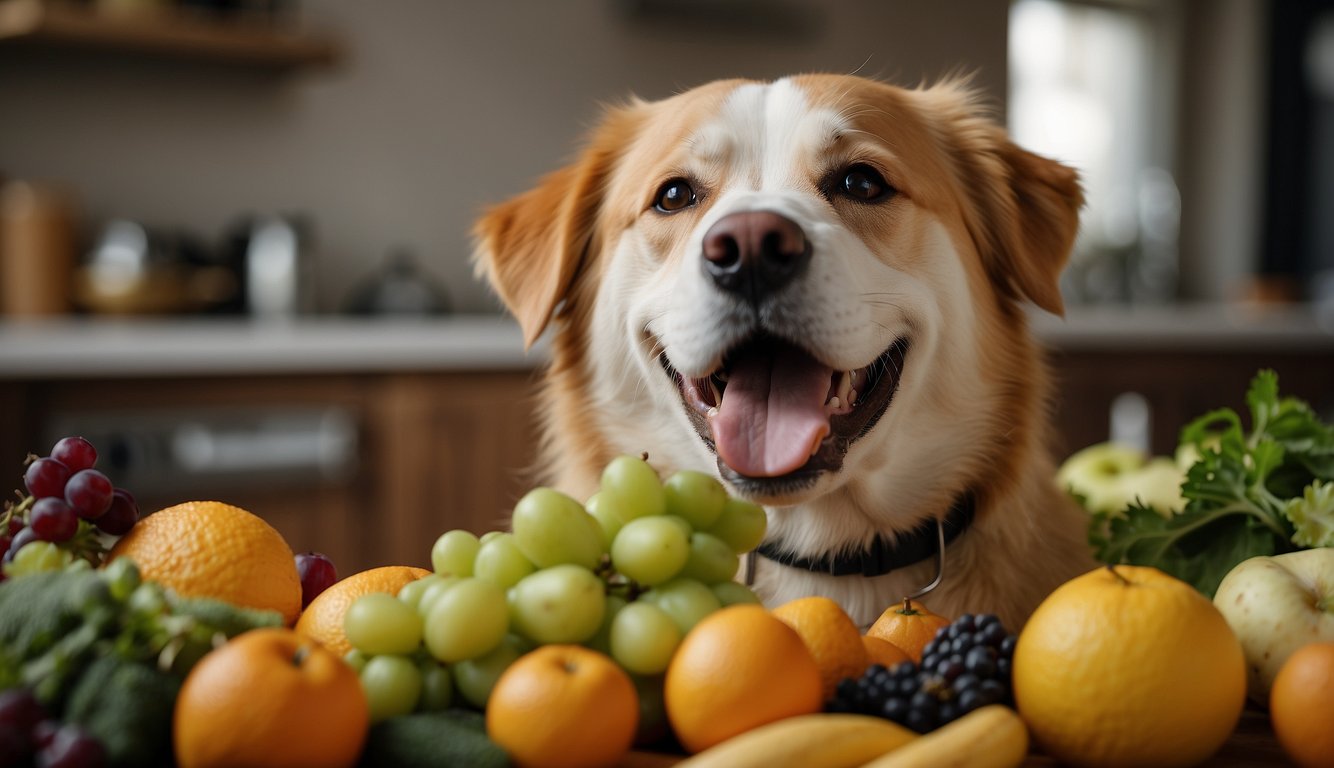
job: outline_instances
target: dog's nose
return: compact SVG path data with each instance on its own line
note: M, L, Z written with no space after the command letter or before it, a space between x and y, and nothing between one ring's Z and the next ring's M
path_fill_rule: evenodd
M774 212L762 211L749 211L729 214L717 221L706 233L703 240L703 270L721 289L737 294L754 303L785 285L802 272L810 260L810 246L802 228L790 219Z

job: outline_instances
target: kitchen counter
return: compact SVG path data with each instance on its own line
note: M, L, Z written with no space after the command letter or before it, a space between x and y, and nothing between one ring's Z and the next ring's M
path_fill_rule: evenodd
M42 321L0 323L0 379L272 374L397 371L508 370L530 368L546 358L544 342L525 352L519 330L511 318L495 315L462 315L427 319L314 317L282 322L229 318L200 318L115 320L76 318ZM1302 352L1334 354L1334 314L1322 315L1309 308L1258 309L1234 306L1204 305L1130 308L1073 307L1064 319L1036 312L1032 319L1034 330L1047 346L1059 352L1084 351Z
M503 370L530 368L545 356L541 346L525 352L519 327L506 317L483 315L422 319L379 319L336 317L312 317L288 322L225 318L106 320L71 319L0 323L0 379L206 375L301 374L328 372L357 373L383 371Z

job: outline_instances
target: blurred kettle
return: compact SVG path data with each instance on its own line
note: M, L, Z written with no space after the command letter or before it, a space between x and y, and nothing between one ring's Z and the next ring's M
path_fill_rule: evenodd
M309 223L301 216L262 216L250 222L244 244L242 270L244 274L246 306L251 315L264 318L281 318L314 312L314 268Z

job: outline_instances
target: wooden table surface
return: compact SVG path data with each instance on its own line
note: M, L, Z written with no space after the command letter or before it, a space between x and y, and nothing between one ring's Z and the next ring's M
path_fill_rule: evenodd
M1220 751L1202 765L1206 768L1246 768L1294 765L1284 754L1273 733L1266 713L1248 708L1243 714L1234 733ZM1046 756L1033 755L1023 763L1023 768L1052 768L1060 764Z

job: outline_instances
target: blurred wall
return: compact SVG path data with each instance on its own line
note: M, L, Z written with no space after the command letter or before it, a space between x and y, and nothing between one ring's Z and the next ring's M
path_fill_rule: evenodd
M799 71L859 72L910 85L958 71L976 71L976 83L1002 108L1006 78L1007 0L953 0L947 3L880 0L481 0L474 2L427 0L305 0L302 13L310 28L332 30L346 42L347 58L336 70L301 72L278 78L218 66L124 58L109 54L4 50L0 64L0 176L65 181L78 193L88 223L124 216L162 227L182 227L215 241L240 214L300 211L312 216L318 240L320 306L327 311L395 245L413 248L434 275L445 281L458 310L487 310L495 304L474 281L467 261L469 225L480 208L516 192L569 157L602 104L632 94L653 99L719 76L772 77Z

